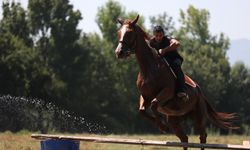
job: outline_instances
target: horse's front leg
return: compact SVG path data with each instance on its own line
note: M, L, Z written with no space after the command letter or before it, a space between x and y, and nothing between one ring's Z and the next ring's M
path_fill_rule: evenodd
M158 127L161 132L162 133L166 133L167 129L166 125L163 124L160 120L159 118L157 121L157 119L145 111L149 108L149 105L150 103L147 104L142 96L140 96L139 105L139 113L145 118L149 120L155 125Z
M155 120L157 124L158 123L160 122L160 118L159 115L156 115L159 113L157 109L158 109L159 105L162 102L166 101L173 97L174 95L170 93L174 93L171 88L165 88L161 90L159 94L157 94L156 98L153 99L151 103L150 107L152 111L155 116Z

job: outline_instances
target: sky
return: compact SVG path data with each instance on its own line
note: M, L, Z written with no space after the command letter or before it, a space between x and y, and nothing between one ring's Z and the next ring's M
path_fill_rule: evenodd
M123 6L126 12L135 11L144 16L145 18L145 24L149 29L149 16L155 16L166 12L169 16L173 17L176 26L178 27L178 22L180 10L186 11L189 6L192 5L196 8L200 9L204 9L208 10L210 14L209 27L209 31L214 35L218 35L223 32L231 40L239 40L243 39L250 42L250 0L116 0ZM82 14L83 20L79 23L79 27L82 31L87 32L95 32L100 33L98 26L95 21L97 12L99 8L105 4L109 0L70 0L70 3L73 4L74 8L79 10ZM28 0L15 0L20 3L25 7L27 7ZM0 8L0 13L2 11ZM250 59L249 64L250 66Z
M186 0L127 0L117 0L124 7L126 11L136 11L141 15L145 16L146 20L146 27L149 23L148 17L156 15L161 14L165 12L170 16L172 16L177 25L179 17L180 10L186 11L190 4L196 8L203 9L207 9L210 13L210 18L209 27L210 31L214 34L218 34L222 32L226 34L231 39L250 39L250 1L248 0ZM84 30L89 31L99 31L97 24L95 22L96 14L99 7L104 5L108 0L92 0L87 2L87 3L81 0L71 0L74 6L82 12L83 20L80 25Z

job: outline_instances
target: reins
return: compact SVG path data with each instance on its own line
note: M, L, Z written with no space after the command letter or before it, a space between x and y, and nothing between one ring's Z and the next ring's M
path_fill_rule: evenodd
M176 79L177 77L173 70L169 64L165 57L162 56L159 52L159 51L152 47L150 45L148 41L146 41L146 42L149 47L153 52L154 53L155 53L161 57L166 65L170 68L170 70L174 76Z

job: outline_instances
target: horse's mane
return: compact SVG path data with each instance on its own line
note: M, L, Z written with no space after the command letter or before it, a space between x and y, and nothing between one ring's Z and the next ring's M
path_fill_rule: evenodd
M136 25L138 28L140 32L143 36L145 39L149 40L150 38L149 34L144 31L139 25ZM127 19L125 21L124 19L124 24L127 24L131 25L132 21L133 20Z
M156 49L152 47L151 47L149 42L150 38L149 34L144 31L138 24L137 27L138 31L142 34L148 46L151 50L155 58L156 57L157 57L158 54Z
M149 41L151 38L149 34L142 29L142 27L136 24L136 26L135 24L136 28L139 32L144 38L148 46L151 50L155 58L157 58L158 52L157 54L157 50L151 47L149 43ZM131 24L133 20L129 19L125 19L127 20L124 20L123 24L127 24L131 26Z

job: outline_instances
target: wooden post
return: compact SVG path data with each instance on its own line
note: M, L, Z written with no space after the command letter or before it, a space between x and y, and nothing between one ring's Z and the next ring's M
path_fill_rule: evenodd
M66 140L70 140L83 141L101 143L105 143L122 144L141 145L159 146L178 147L200 148L213 149L226 149L245 150L250 150L250 146L244 145L221 144L209 144L189 143L184 143L169 141L157 141L153 140L133 139L128 139L112 138L96 137L76 136L55 135L40 134L32 134L31 136L32 138L41 139L56 139L61 140L59 139Z

